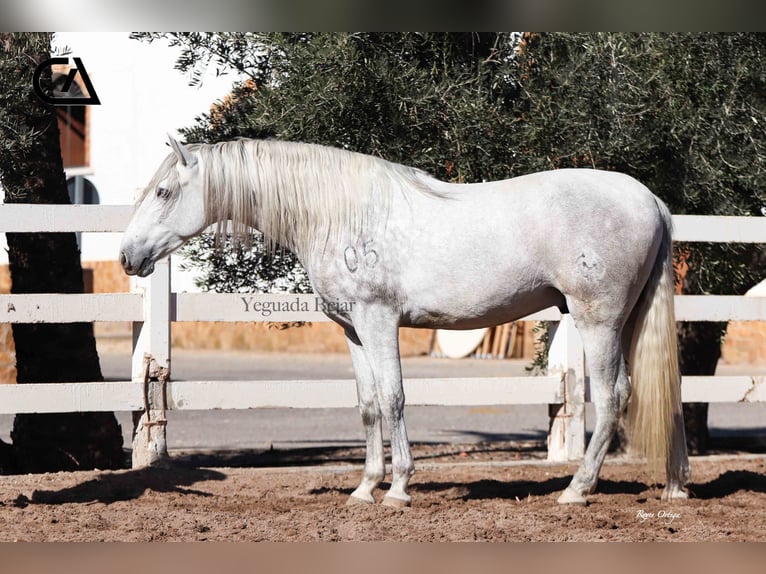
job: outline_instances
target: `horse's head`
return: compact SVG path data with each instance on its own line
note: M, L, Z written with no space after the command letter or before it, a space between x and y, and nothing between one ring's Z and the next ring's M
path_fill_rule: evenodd
M201 164L196 154L171 137L170 142L173 152L163 163L150 182L124 234L119 259L127 275L147 276L153 271L155 262L178 248L188 239L201 233L207 225L204 206L204 194Z

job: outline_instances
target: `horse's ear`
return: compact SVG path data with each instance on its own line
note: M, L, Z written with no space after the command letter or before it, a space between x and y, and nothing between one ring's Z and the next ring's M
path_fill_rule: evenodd
M180 164L185 167L191 167L195 164L197 160L195 156L179 142L168 133L168 137L170 145L177 157Z

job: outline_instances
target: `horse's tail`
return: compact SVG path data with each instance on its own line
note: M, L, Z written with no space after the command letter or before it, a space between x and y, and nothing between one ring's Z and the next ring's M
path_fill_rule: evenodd
M664 203L657 199L657 205L662 219L663 229L662 241L653 267L638 303L638 310L631 344L630 359L632 395L627 412L627 422L633 445L638 453L646 456L652 468L656 471L666 467L670 455L673 425L682 420L681 392L674 304L674 273L672 261L672 222L670 213Z

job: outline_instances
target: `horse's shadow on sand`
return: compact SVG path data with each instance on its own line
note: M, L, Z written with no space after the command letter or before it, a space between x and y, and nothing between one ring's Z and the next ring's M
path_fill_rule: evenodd
M170 467L151 467L122 472L106 473L74 486L56 490L35 490L29 499L22 494L15 500L15 506L24 507L30 504L42 504L53 505L71 503L86 503L99 502L108 504L120 501L127 501L139 498L148 490L163 493L172 493L191 494L201 496L212 496L208 492L187 488L199 482L227 479L225 474L210 469Z
M519 500L531 496L547 496L557 494L564 490L571 481L571 476L553 477L539 481L526 480L505 482L491 479L484 479L466 483L444 482L434 482L412 485L412 490L419 492L457 492L457 498L464 500L506 499ZM596 492L607 494L623 493L628 494L639 494L649 489L648 485L635 481L615 481L603 479L598 482Z
M175 493L202 496L214 496L207 492L192 488L196 483L227 480L226 474L209 468L210 464L203 464L198 460L182 460L175 463L127 471L108 472L76 485L56 490L35 490L31 496L20 495L14 503L18 508L33 504L52 505L72 503L86 504L96 502L107 504L138 499L148 491L160 493ZM563 474L540 480L519 480L503 481L491 479L482 479L466 482L448 481L412 482L409 489L414 493L435 493L452 500L520 500L531 496L535 497L556 495L565 489L571 480L571 474ZM727 470L712 480L688 485L693 497L702 500L720 499L741 491L766 494L766 475L748 470ZM644 495L658 486L635 480L612 480L603 478L598 481L596 494ZM315 495L330 492L351 495L353 487L319 487L310 492ZM259 466L249 459L238 466ZM386 490L390 485L384 482L381 487Z
M469 482L435 482L413 483L409 486L412 493L443 493L446 498L462 500L520 500L530 496L549 496L558 494L566 488L571 480L570 474L537 481L526 480L516 481L501 481L490 479L485 479ZM730 470L712 480L702 483L690 483L689 488L692 498L703 500L719 499L743 491L766 493L766 475L744 470ZM640 481L599 479L595 493L610 495L620 494L633 495L645 494L659 485L650 485ZM348 495L353 492L353 488L313 489L312 494L319 494L332 490ZM381 487L386 490L390 485L384 482Z
M564 490L572 479L570 475L553 477L540 481L523 480L506 482L490 479L485 479L469 482L441 482L411 483L409 490L413 493L443 493L445 497L467 501L496 499L519 500L532 496L547 496L557 494ZM616 481L604 479L598 481L596 492L606 494L640 494L650 489L649 485L636 481ZM353 492L353 488L319 488L313 490L312 494L320 494L332 490L349 495ZM390 487L386 482L381 485L384 490Z
M707 500L712 499L716 499L728 496L740 491L746 491L760 493L766 493L766 475L761 474L747 470L728 470L714 479L705 483L691 484L690 489L696 498Z

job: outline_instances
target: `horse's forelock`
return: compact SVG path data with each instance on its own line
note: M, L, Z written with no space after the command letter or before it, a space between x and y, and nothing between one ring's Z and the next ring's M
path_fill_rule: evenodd
M165 182L172 195L176 196L180 188L175 167L177 163L177 157L171 152L163 161L157 169L147 185L142 191L136 201L136 205L141 204L148 195L154 193L160 183Z

